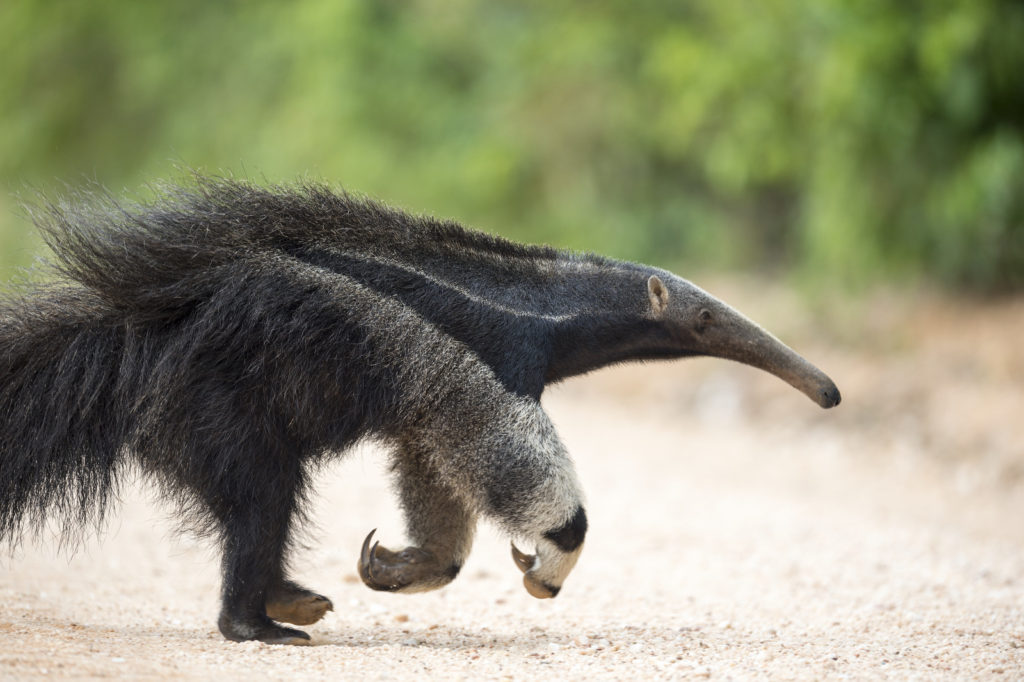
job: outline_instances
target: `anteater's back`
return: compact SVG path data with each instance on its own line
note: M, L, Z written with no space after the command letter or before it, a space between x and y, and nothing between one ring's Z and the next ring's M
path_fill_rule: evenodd
M506 248L502 242L448 224L420 219L314 185L268 190L233 181L199 180L185 189L171 188L155 203L131 206L101 196L45 205L34 211L37 225L53 252L58 282L10 297L0 305L0 539L16 539L25 522L38 528L49 514L63 517L68 528L99 518L129 462L152 474L189 509L204 509L220 495L223 475L246 471L274 486L275 478L301 477L303 462L344 448L367 434L390 436L435 407L445 396L432 388L442 374L476 361L405 306L307 258L319 250L415 252L442 232L457 237L464 249ZM281 462L269 467L252 459L278 452ZM218 518L201 518L200 526L216 525ZM410 359L409 349L419 349L423 360Z

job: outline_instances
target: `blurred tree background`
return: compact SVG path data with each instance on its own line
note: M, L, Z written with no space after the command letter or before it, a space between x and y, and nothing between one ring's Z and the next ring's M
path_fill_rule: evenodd
M983 291L1024 288L1024 4L1014 0L778 0L488 1L482 0L230 2L6 1L0 7L0 275L5 279L40 250L16 198L27 186L52 194L91 181L144 198L146 182L180 175L175 165L275 182L318 177L411 210L453 217L494 233L676 267L792 270L810 281L865 286L873 282L917 278Z

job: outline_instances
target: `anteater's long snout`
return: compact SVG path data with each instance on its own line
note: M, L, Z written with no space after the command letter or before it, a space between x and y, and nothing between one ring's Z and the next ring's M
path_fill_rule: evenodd
M839 404L841 400L840 391L832 379L819 369L773 336L761 330L765 338L754 344L752 349L753 353L747 359L735 358L777 376L802 392L824 409L830 408Z
M724 304L721 308L713 312L714 323L703 334L707 352L711 355L744 363L775 375L802 392L821 407L828 409L841 403L841 393L830 377L758 325Z

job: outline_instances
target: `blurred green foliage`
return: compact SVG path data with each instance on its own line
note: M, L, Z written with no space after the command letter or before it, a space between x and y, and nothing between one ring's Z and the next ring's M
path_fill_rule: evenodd
M815 283L826 279L854 285L921 275L957 286L991 290L1024 286L1024 4L1014 0L779 0L487 1L483 0L230 2L6 1L0 7L0 264L25 264L38 248L14 196L30 186L52 194L93 179L118 192L177 174L175 164L276 182L312 175L411 209L451 216L493 232L673 266L794 269Z

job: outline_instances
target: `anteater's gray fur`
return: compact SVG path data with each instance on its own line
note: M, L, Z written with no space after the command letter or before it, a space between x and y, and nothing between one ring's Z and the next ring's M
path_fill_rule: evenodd
M184 186L165 188L156 202L130 206L107 197L43 205L34 216L55 256L58 280L7 297L0 306L0 539L16 542L27 526L39 528L47 517L61 516L69 527L99 519L125 471L134 465L157 480L198 528L218 534L224 550L224 585L219 627L228 639L302 643L306 634L273 622L312 623L331 607L329 600L289 581L284 562L314 467L368 437L389 446L412 546L399 553L368 544L358 566L365 583L376 589L411 591L440 587L454 578L470 550L476 519L484 515L537 548L537 557L516 555L534 596L554 596L580 552L587 523L573 466L538 400L546 384L623 360L708 354L734 358L776 372L827 407L839 400L834 385L771 337L689 283L654 268L509 242L311 184L266 189L235 180L197 178Z

